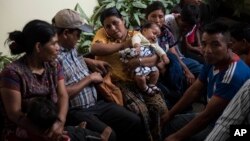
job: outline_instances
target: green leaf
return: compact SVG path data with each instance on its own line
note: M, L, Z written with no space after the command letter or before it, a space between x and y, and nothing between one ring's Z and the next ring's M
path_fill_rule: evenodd
M88 36L94 36L94 33L83 32L83 35Z
M142 10L144 9L151 3L156 0L143 0L139 1L135 0L98 0L99 6L94 7L94 11L93 14L88 21L89 24L93 26L95 31L92 33L85 33L81 34L80 40L78 45L79 49L80 52L84 53L88 53L91 42L97 29L102 26L99 19L102 11L106 8L113 7L115 6L121 13L123 17L127 27L131 29L143 23L145 19L145 16L143 12L142 14ZM163 2L163 4L167 6L166 10L168 10L172 8L174 4L178 4L179 0L159 0ZM79 4L76 7L80 12L83 11ZM86 15L85 19L88 19Z
M118 2L116 3L116 7L119 11L120 10L123 4L124 3Z
M140 19L145 19L145 14L139 13L138 16Z
M166 9L166 13L170 13L170 10Z
M141 25L138 15L135 13L133 15L137 23L137 25Z
M83 42L82 46L90 46L92 42L90 40L86 40L88 41Z
M3 55L2 51L1 53L0 51L0 72L5 66L6 65L10 63L14 60L18 59L21 55L17 55L11 56Z
M115 1L112 1L112 2L106 5L106 8L114 7L116 5Z
M113 0L98 0L99 5L111 3Z
M122 11L121 14L123 16L128 16L128 13L124 11Z
M175 4L171 1L167 1L165 2L168 6L168 4L173 5Z
M88 24L90 20L88 17L79 4L78 2L75 7L75 10L79 12L82 18L87 20Z
M105 5L100 6L97 10L95 10L93 15L91 17L92 22L93 20L93 24L95 27L95 24L97 21L100 15L101 11L103 11L105 7Z
M129 21L129 17L127 16L122 17L124 18L126 26L128 27L130 23Z
M137 2L133 2L132 5L135 7L144 9L148 6L139 1L135 1Z

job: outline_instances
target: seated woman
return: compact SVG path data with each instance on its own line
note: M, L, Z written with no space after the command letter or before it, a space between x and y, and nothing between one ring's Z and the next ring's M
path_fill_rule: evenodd
M170 92L169 93L165 93L166 101L168 105L169 109L180 99L187 88L192 85L195 80L195 76L198 76L201 68L202 66L196 61L192 59L182 56L179 49L177 48L178 40L176 42L176 39L173 34L172 31L169 26L165 20L166 13L165 8L162 2L158 1L155 1L149 5L148 6L145 11L145 17L148 22L152 22L158 24L158 25L161 29L161 34L158 39L159 44L166 52L167 53L170 60L170 64L166 66L166 70L168 70L164 73L166 74L159 78L161 78L162 84L168 88ZM169 52L165 49L169 47Z
M96 59L103 60L110 63L112 66L112 80L116 85L120 87L124 96L125 102L125 106L130 110L140 115L143 119L146 131L147 140L160 140L160 127L159 122L160 116L164 110L168 109L167 108L163 99L160 94L153 95L155 96L142 95L140 90L129 75L129 71L133 71L137 67L141 65L146 66L153 66L157 61L157 55L153 55L152 57L144 57L140 59L138 58L132 58L129 62L125 64L120 61L119 57L119 50L121 50L131 46L131 37L137 32L129 30L125 27L125 23L122 16L116 8L112 7L103 11L100 18L103 28L99 29L96 34L93 40L91 50L92 54L96 55Z
M68 96L65 87L63 74L60 64L54 61L57 57L59 49L57 42L57 35L55 30L49 23L39 20L32 20L24 27L23 31L14 31L9 34L8 42L12 54L16 54L25 53L22 57L6 66L1 73L0 78L0 95L1 101L0 107L3 112L4 120L4 127L1 140L5 141L9 140L13 141L18 140L29 140L30 136L22 136L25 138L18 137L17 135L30 133L41 137L45 137L55 141L63 135L64 125L68 108ZM25 113L27 109L27 104L33 97L43 97L51 101L57 105L58 111L57 118L50 129L46 132L40 132L36 127L27 117Z

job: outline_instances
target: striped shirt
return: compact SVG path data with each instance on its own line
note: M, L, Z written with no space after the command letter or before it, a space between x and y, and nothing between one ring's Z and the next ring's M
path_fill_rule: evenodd
M77 50L75 48L70 50L64 49L62 46L60 49L60 53L58 57L58 59L62 65L63 66L65 82L66 86L68 85L72 85L78 82L83 79L90 74L90 73L89 69L88 69L83 57L82 56L78 56ZM77 108L75 107L87 108L96 104L97 98L97 93L95 88L93 84L91 84L83 88L83 89L78 95L73 97L74 98L70 98L69 107L70 108Z
M230 125L239 125L244 123L249 125L250 123L250 78L241 88L237 93L235 96L228 105L221 116L217 121L215 126L211 133L208 135L205 141L224 141L228 139L230 135Z

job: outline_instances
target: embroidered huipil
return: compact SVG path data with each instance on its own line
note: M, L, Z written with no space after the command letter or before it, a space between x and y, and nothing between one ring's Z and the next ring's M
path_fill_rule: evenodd
M58 62L50 63L46 62L45 64L44 62L44 72L41 74L34 74L30 69L27 64L24 56L17 60L7 65L2 71L0 75L0 88L5 88L13 90L20 92L22 105L22 112L25 112L27 108L27 104L30 100L31 99L35 97L45 97L50 100L51 100L56 103L57 101L57 82L60 80L64 79L62 68ZM18 129L17 125L8 118L2 102L0 97L0 110L2 113L4 120L4 128L3 132L4 132L2 139L9 134L13 133L16 134Z

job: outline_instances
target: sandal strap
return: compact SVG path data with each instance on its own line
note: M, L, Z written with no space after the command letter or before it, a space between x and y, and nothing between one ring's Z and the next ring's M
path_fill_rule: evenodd
M149 87L152 88L153 91L159 92L160 90L157 86L153 84L149 84Z
M155 93L155 92L151 87L147 86L146 90L144 92L149 95L154 95Z

